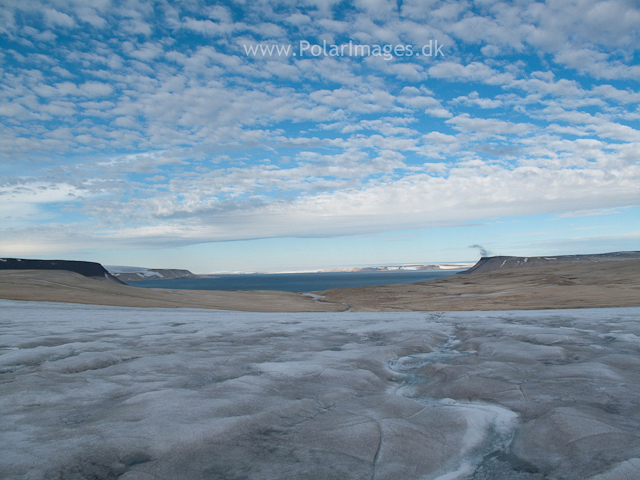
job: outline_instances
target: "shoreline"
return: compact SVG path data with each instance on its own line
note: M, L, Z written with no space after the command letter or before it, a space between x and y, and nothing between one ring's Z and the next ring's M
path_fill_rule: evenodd
M348 303L354 311L378 311L382 312L401 311L471 311L599 308L640 306L640 260L619 260L610 262L564 264L468 274L406 285L393 285L348 289L335 289L317 293L324 295L328 301Z
M345 307L330 303L316 302L311 298L292 292L257 291L213 291L158 289L131 286L104 279L88 278L76 273L65 271L5 270L0 272L0 298L10 300L36 301L147 308L189 308L212 309L258 312L328 312L343 311Z
M0 298L10 300L38 301L148 308L193 308L261 312L338 312L345 311L368 312L528 310L623 307L640 306L640 260L620 260L608 262L566 264L460 275L416 283L346 288L300 293L281 291L152 289L121 284L107 279L88 278L76 273L60 270L0 270Z

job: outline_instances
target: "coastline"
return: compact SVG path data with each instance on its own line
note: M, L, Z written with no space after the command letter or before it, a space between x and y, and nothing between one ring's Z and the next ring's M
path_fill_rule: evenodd
M406 285L392 285L347 289L336 289L320 292L328 301L348 303L353 311L389 312L394 311L455 311L524 310L591 308L640 306L640 259L592 263L588 262L551 265L482 273L474 273Z
M125 285L105 279L88 278L74 272L49 270L0 270L0 298L11 300L41 301L150 308L195 308L263 312L338 312L346 310L368 312L413 311L532 310L640 306L640 259L612 261L551 265L482 273L474 273L415 283L335 289L311 292L314 296L282 291L203 290L151 289Z
M70 271L4 270L0 272L0 298L10 300L74 303L81 304L149 308L191 308L233 310L253 312L336 312L346 310L343 305L316 301L312 298L298 293L270 291L215 291L152 289L127 285L104 279L92 279Z

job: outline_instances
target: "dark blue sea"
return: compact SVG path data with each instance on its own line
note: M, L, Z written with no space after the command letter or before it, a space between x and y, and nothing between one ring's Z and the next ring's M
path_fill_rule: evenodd
M131 282L127 283L133 286L153 288L206 290L272 290L298 292L311 292L337 288L343 288L393 284L402 284L419 282L452 276L463 270L395 271L389 272L337 272L303 273L261 274L237 274L217 275L205 278L189 279L150 280Z

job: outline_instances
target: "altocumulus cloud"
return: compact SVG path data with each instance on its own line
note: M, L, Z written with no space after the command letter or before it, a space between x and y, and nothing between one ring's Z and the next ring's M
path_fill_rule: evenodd
M40 252L46 238L60 249L87 246L184 245L201 242L284 236L334 236L446 225L510 216L606 209L640 204L640 143L637 51L640 14L633 1L502 2L465 4L459 2L377 1L282 3L266 1L209 6L205 2L31 1L7 0L0 8L0 32L4 45L0 99L2 174L0 197L4 250L12 252ZM388 60L373 57L246 56L244 45L319 43L325 38L332 44L423 45L435 39L443 46L444 57L398 56Z

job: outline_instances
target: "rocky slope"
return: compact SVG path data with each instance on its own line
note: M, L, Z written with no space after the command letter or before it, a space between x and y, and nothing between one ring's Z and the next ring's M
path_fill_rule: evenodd
M519 268L524 268L548 266L562 264L586 262L587 263L616 261L623 260L640 259L640 251L629 251L627 252L617 252L598 254L570 255L558 256L528 257L501 256L487 257L482 257L475 265L461 274L479 273L482 273Z

